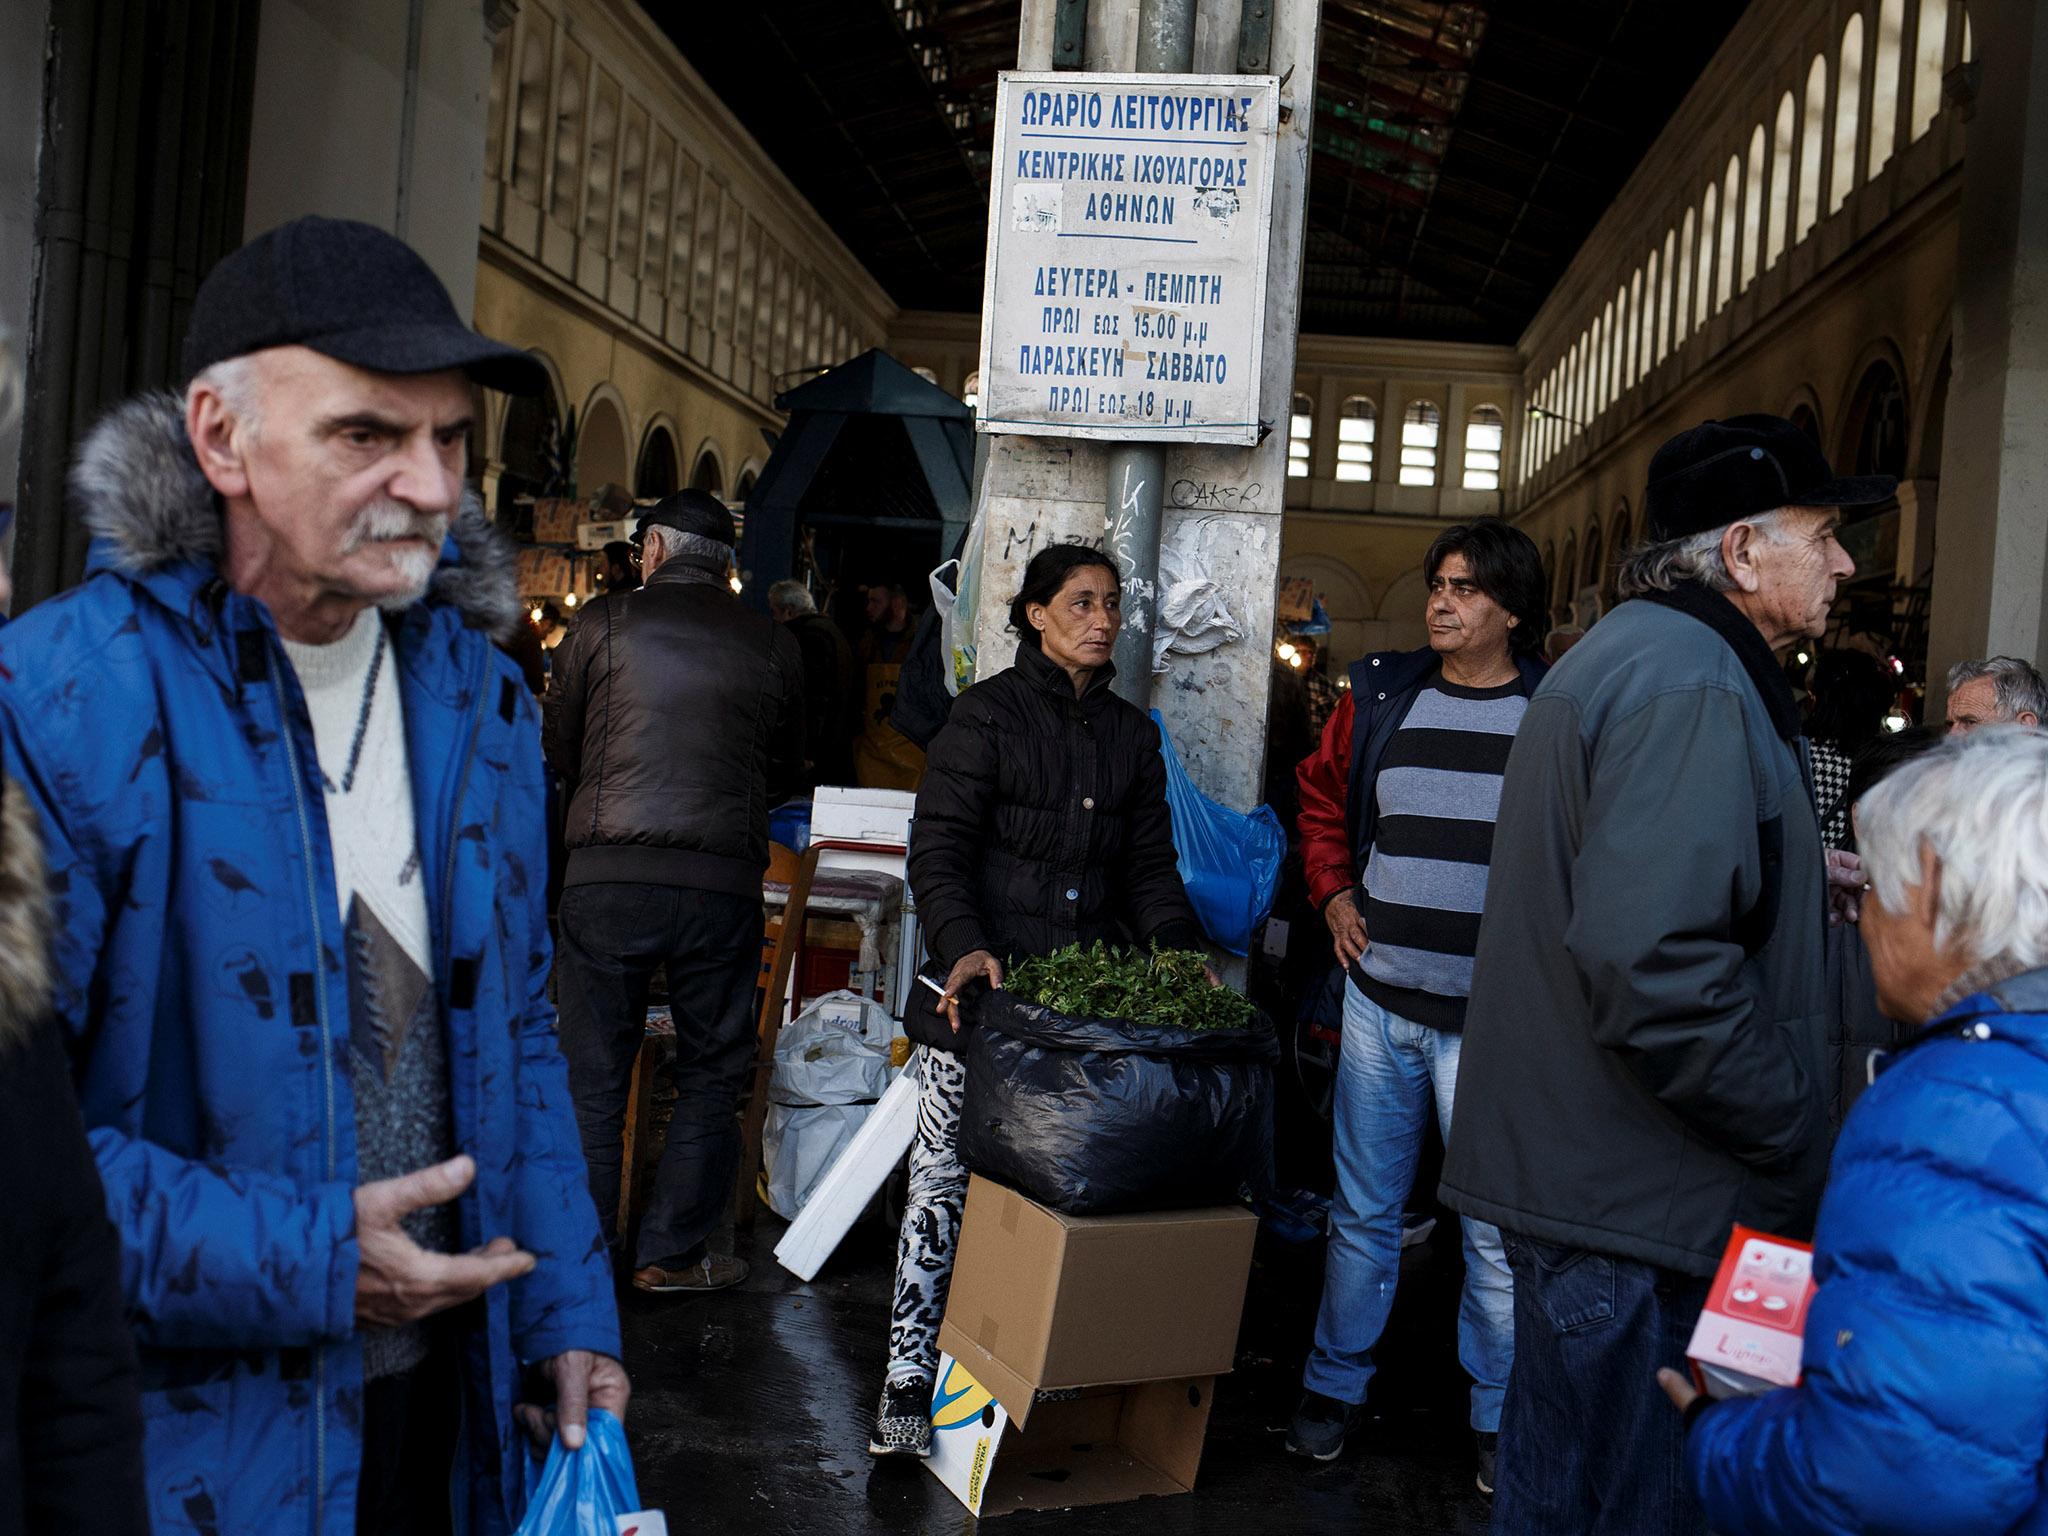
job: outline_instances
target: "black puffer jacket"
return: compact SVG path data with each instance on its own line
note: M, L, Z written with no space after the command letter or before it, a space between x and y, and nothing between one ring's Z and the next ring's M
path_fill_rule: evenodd
M802 661L797 642L782 625L740 606L719 573L674 557L656 569L643 588L599 598L581 613L558 651L543 714L547 763L566 784L567 883L622 882L668 884L756 897L768 859L767 811L798 784L804 756Z
M1019 645L1015 666L967 690L955 701L947 724L932 741L915 811L907 871L931 953L946 966L980 948L1004 961L1046 953L1072 942L1158 943L1178 947L1198 947L1202 934L1178 872L1158 730L1144 712L1109 692L1110 668L1101 669L1078 699L1067 674L1031 645Z

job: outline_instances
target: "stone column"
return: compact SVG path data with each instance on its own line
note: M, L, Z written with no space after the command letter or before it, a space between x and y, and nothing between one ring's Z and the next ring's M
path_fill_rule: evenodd
M511 12L503 0L262 0L244 230L249 237L307 213L359 219L397 233L419 251L450 291L459 315L473 314L492 45Z
M1939 714L1943 675L1954 661L1989 654L2013 654L2039 661L2048 645L2048 432L2048 182L2048 10L2032 0L1975 0L1970 9L1979 78L1962 171L1954 371L1943 439L1942 512L1931 609L1929 709Z
M1319 12L1318 0L1271 0L1275 11L1269 73L1287 79L1274 166L1275 189L1259 417L1270 429L1254 447L1168 444L1163 546L1201 564L1222 587L1243 638L1200 656L1174 658L1167 674L1156 679L1151 697L1184 764L1205 793L1238 809L1250 808L1262 799L1266 724L1295 358ZM990 516L976 625L982 677L1009 666L1017 638L1007 629L1007 606L1031 554L1051 541L1102 539L1105 527L1104 444L1020 435L990 438L987 472L978 497ZM1130 71L1137 54L1138 0L1095 0L1089 7L1084 67L1091 71ZM1241 0L1199 0L1193 73L1235 73L1240 30ZM1018 69L1050 69L1058 0L1023 0Z

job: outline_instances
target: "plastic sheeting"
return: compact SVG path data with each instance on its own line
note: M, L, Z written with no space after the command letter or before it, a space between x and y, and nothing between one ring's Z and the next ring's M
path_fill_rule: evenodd
M1276 1036L1267 1020L1245 1030L1189 1031L1070 1016L997 990L982 1003L980 1023L966 1044L967 1082L958 1147L964 1165L1055 1209L1077 1215L1213 1204L1234 1199L1245 1184L1261 1190L1270 1182Z
M1211 576L1204 562L1167 544L1160 549L1157 624L1153 638L1153 673L1166 673L1170 656L1202 654L1243 638L1243 630L1229 610L1223 586Z
M779 1033L763 1131L763 1163L768 1204L782 1217L793 1219L857 1133L890 1082L890 1067L886 1042L894 1027L883 1005L846 990L824 995Z

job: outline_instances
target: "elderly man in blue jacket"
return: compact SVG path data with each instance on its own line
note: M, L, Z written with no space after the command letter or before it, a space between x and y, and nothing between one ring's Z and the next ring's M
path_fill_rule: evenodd
M518 611L508 552L462 489L474 383L527 392L542 384L534 360L469 332L425 263L393 237L360 224L306 218L262 236L222 262L199 290L188 334L186 395L131 400L97 426L79 453L71 488L95 536L87 580L25 616L0 637L0 746L44 822L52 893L56 1008L72 1034L81 1103L121 1241L122 1287L141 1351L149 1509L160 1532L508 1532L524 1503L518 1419L542 1438L554 1409L565 1445L580 1445L588 1407L625 1408L616 1313L548 1004L543 777L533 700L491 639Z

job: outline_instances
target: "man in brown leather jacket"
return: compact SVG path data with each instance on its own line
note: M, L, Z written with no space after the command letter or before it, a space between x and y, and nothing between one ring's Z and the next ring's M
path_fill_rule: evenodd
M635 1286L656 1292L720 1290L745 1278L745 1263L705 1246L725 1209L739 1154L735 1111L754 1049L754 995L762 938L761 880L768 862L767 812L797 783L804 756L801 654L785 627L742 607L728 586L735 533L731 514L713 496L689 489L662 500L640 520L643 588L604 595L582 610L557 655L544 717L547 761L564 782L568 858L560 910L560 1030L594 1198L607 1227L618 1214L624 1110L653 970L663 967L677 1031L676 1108L637 1243Z

